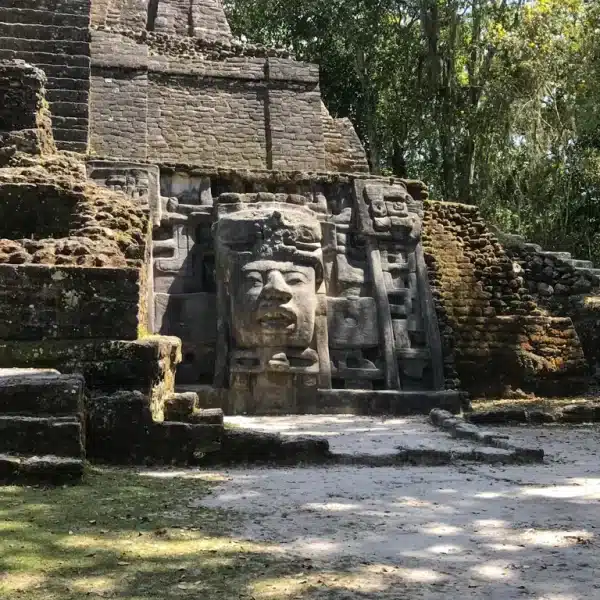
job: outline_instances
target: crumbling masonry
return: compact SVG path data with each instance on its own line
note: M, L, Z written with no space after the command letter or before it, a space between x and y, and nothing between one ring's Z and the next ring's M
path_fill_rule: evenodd
M197 463L224 448L222 413L323 413L408 414L440 407L457 412L469 392L499 395L512 386L553 394L582 390L589 369L573 321L586 324L586 350L596 348L591 315L582 318L569 298L579 292L592 295L600 283L594 270L572 274L573 265L547 265L540 249L516 245L504 248L472 207L430 201L422 183L371 176L362 146L349 120L332 118L320 99L318 66L296 62L287 52L246 44L233 38L219 0L2 0L0 10L0 370L0 476L28 475L80 476L84 458L123 463ZM564 300L550 301L547 288Z

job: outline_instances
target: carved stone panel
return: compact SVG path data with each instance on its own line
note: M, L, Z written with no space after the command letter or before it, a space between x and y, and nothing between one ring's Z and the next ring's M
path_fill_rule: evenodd
M436 389L433 366L431 305L420 245L423 205L409 196L404 185L377 180L355 180L353 186L298 186L299 193L261 191L241 194L239 179L229 188L220 180L195 174L193 179L176 173L163 180L163 193L174 194L161 199L162 219L154 234L154 263L156 324L161 333L181 336L184 346L184 363L178 375L180 383L209 384L224 391L226 411L241 413L315 412L319 390L410 391Z

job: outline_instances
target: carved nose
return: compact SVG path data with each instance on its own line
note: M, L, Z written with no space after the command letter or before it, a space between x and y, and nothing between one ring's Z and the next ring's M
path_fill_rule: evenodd
M288 302L292 297L291 291L282 274L278 271L271 271L268 276L267 282L263 289L263 295L268 299L280 301L282 304Z

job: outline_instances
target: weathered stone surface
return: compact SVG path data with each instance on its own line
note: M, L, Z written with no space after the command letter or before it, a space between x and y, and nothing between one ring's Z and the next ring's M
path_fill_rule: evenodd
M79 458L85 456L82 425L80 420L69 417L46 418L40 417L6 415L0 415L0 452L28 455L51 454L62 456Z
M301 436L289 438L274 434L253 431L232 429L225 429L223 434L221 451L217 454L205 458L201 464L228 463L297 464L304 462L310 463L327 461L330 457L329 446L327 440Z
M80 481L85 472L85 461L81 459L62 457L50 455L26 458L5 454L0 454L0 482L11 483L39 483L62 484Z
M54 151L54 144L51 129L51 123L45 99L45 88L46 78L42 71L22 61L0 61L0 144L3 148L0 164L4 160L8 160L15 152L24 152L28 154L37 155ZM0 28L0 40L3 33Z
M425 253L440 329L444 358L446 385L461 387L474 395L501 396L510 388L520 388L543 395L562 396L579 393L586 388L587 365L581 343L570 319L546 316L524 286L527 274L509 250L505 250L487 227L476 207L450 203L427 201L425 215ZM548 268L541 259L540 269Z
M600 403L591 403L587 404L575 404L564 407L560 412L560 420L566 422L577 423L592 422L600 420Z
M88 104L90 53L89 41L90 35L88 30L90 3L85 0L71 6L65 1L34 2L30 0L19 4L11 1L2 5L0 17L0 58L28 61L43 71L48 79L43 81L49 89L59 86L60 94L48 94L49 104L44 103L39 115L44 115L43 119L38 119L37 128L21 128L17 135L2 136L5 143L15 144L19 149L34 153L47 152L54 148L54 139L59 149L81 152L87 151L87 129L75 123L65 126L56 122L52 136L49 114L58 119L70 118L76 115L87 120L88 114ZM76 90L55 80L75 75L80 82L80 89L84 91L83 95ZM9 109L10 101L1 103Z
M138 336L138 330L143 324L144 315L140 313L140 296L144 290L140 269L102 269L62 266L0 264L0 286L4 291L0 301L0 339L8 341L17 340L27 341L49 339L108 339L115 338L135 340Z
M37 342L0 341L0 368L15 367L54 368L64 373L80 373L84 376L88 390L113 392L122 389L137 390L153 398L158 416L162 414L162 398L173 391L176 366L181 359L181 346L178 339L157 336L135 341L85 340L49 340Z
M218 451L221 443L222 425L196 424L170 421L158 422L153 417L153 412L149 398L140 392L119 392L106 396L99 396L91 399L88 409L88 456L92 459L111 463L142 464L188 464L195 461L199 456Z
M442 407L452 414L460 411L462 400L460 393L453 390L434 392L430 391L414 392L408 391L402 392L366 390L320 390L315 412L323 414L343 414L348 413L360 415L395 415L428 414L434 407ZM314 411L305 411L309 414Z
M82 415L84 410L83 401L84 379L79 375L62 375L56 371L47 370L43 371L38 370L0 369L0 414L48 416Z
M512 462L543 462L544 458L544 450L541 448L527 447L514 442L508 436L496 431L486 431L482 430L475 424L466 422L461 418L454 417L447 411L437 409L433 409L430 414L430 419L433 424L449 433L452 437L460 439L470 440L479 444L508 452Z

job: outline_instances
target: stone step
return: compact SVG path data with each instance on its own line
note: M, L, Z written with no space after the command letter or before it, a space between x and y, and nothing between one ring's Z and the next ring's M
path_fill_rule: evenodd
M572 254L568 252L552 251L545 251L545 250L540 252L541 255L546 257L559 259L560 260L567 261L572 259Z
M74 90L48 89L46 96L49 103L59 102L78 103L83 103L87 104L89 100L89 90Z
M85 41L53 40L42 40L10 37L8 36L0 36L0 47L10 50L14 50L28 52L39 52L57 54L61 53L79 55L90 55L89 42Z
M83 477L85 469L85 460L77 458L62 457L54 455L27 456L12 454L0 454L0 482L9 483L39 483L62 484L70 482L78 482Z
M88 77L74 78L56 76L58 77L51 77L47 76L46 89L49 90L53 89L60 90L70 90L89 91L90 87L90 82Z
M198 394L191 392L185 393L176 393L169 396L165 402L165 421L196 424L215 425L222 425L224 420L224 415L223 410L219 408L209 409L203 409L199 408L199 403Z
M87 143L82 142L62 141L56 141L56 145L59 150L80 153L87 153Z
M54 114L66 117L77 118L87 118L89 114L89 107L87 102L77 102L55 101L49 103L51 113Z
M83 430L80 420L69 417L46 418L23 416L0 416L0 453L31 455L52 455L82 459L85 455L83 440Z
M66 23L54 24L48 24L8 23L0 22L0 37L13 38L34 39L42 41L80 41L89 42L90 38L90 33L88 27L75 27L64 24Z
M396 351L396 355L398 359L409 360L429 360L431 357L430 351L426 348L420 349L422 348L397 348Z
M188 422L189 417L199 408L198 403L198 395L193 392L186 392L182 393L174 393L168 396L165 400L165 420L180 422Z
M84 144L87 143L88 137L88 130L52 128L55 141L79 142Z
M53 127L59 129L74 129L89 130L89 121L87 118L69 117L65 117L53 116Z
M344 414L367 415L389 415L402 416L414 414L428 414L434 408L444 408L454 413L460 412L462 397L460 392L451 390L437 391L352 390L318 390L316 404L308 414Z
M190 423L203 425L223 425L224 421L224 414L222 409L217 408L213 409L201 409L194 411L190 417Z
M88 457L92 460L98 460L113 464L165 464L190 465L203 456L220 450L223 431L222 424L203 424L166 421L158 423L151 423L141 427L120 425L103 431L98 430L90 431L90 442L88 446Z
M63 14L28 8L24 9L20 8L5 8L0 6L0 22L5 23L22 23L65 26L85 28L89 26L90 17L86 14L79 15L73 14Z
M42 64L77 67L89 67L91 63L91 57L83 55L72 55L43 52L32 52L2 48L0 51L0 58L4 60L13 60L17 59L22 60L34 65Z
M2 0L3 7L7 9L23 9L45 11L50 13L82 15L89 15L91 0Z
M523 245L524 249L540 253L544 250L542 248L540 245L533 243L526 243Z
M586 260L571 259L571 260L564 261L576 269L580 269L584 270L593 269L594 265L592 261Z
M0 415L12 415L44 417L59 416L74 416L83 414L84 409L83 402L84 379L79 375L62 375L54 370L16 369L0 369Z
M85 66L70 66L41 63L36 64L36 66L44 71L49 80L54 78L77 80L85 80L89 87L89 82L90 68ZM3 46L3 41L0 39L0 46ZM40 51L34 48L34 49L28 51ZM81 54L75 52L75 54Z

